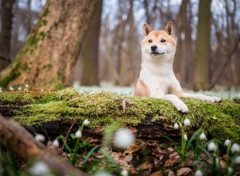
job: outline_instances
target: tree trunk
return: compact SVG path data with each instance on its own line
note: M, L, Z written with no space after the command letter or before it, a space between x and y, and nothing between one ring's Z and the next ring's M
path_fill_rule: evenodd
M194 88L197 90L202 89L206 89L208 88L209 80L209 66L210 46L210 41L211 21L210 23L211 15L210 7L211 5L211 0L200 0L199 5L198 20L197 37L195 50L194 63Z
M0 141L3 145L12 151L23 160L32 161L37 160L41 160L48 165L51 170L55 173L60 176L64 176L71 173L71 174L84 176L88 176L89 175L85 173L72 166L62 159L41 143L35 140L33 136L29 133L22 127L15 122L10 120L8 120L1 116L1 113L0 116L0 132L1 136Z
M81 85L98 85L99 83L98 72L99 62L98 58L99 52L99 37L101 20L102 6L102 0L98 0L96 10L93 15L89 29L83 46L81 56L83 68L82 66L81 83Z
M5 61L10 59L10 52L11 40L12 22L14 14L13 13L13 6L15 2L15 0L2 0L1 3L1 26L0 45L0 56L6 59L0 59L0 71L4 69L9 63L8 61Z
M0 74L0 86L5 87L10 85L15 86L27 83L33 88L56 89L72 85L73 67L75 64L87 32L90 23L89 23L96 8L98 0L89 1L87 0L78 0L80 1L70 0L67 1L63 0L58 1L52 0L48 0L44 7L41 15L37 23L29 35L25 44L16 57L12 64Z
M134 25L133 6L133 0L129 0L129 4L130 6L128 14L127 23L127 24L129 27L129 29L127 33L127 37L126 52L126 56L122 58L121 67L121 74L120 74L122 82L120 82L120 85L123 86L130 86L133 82L133 60L135 59L134 56L134 51L136 50L136 46L137 46L134 40L135 34L135 30L136 30Z

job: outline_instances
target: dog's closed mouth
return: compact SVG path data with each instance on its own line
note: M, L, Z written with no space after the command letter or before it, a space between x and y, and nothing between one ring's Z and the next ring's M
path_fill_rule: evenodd
M151 55L157 56L158 55L162 55L166 53L162 52L163 53L156 52L152 52Z

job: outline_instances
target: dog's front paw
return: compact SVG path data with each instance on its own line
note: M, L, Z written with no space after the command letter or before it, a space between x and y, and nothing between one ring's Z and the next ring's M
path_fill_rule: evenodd
M188 113L189 111L187 105L182 102L177 102L179 103L174 104L177 110L182 113Z
M222 99L218 97L210 97L208 101L215 103L221 103L222 101Z

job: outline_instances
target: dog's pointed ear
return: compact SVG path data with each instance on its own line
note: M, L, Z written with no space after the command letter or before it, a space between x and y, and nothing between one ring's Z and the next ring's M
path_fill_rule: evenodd
M152 30L152 28L146 23L144 23L143 29L144 33L143 31L144 35L144 37L148 35Z
M169 35L173 37L174 37L174 31L172 22L168 22L168 23L165 27L164 29L168 34Z

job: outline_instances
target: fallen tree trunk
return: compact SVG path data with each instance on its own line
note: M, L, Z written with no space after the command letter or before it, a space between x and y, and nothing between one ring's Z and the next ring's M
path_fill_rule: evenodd
M124 126L128 126L136 134L138 138L159 139L165 136L176 137L180 136L179 130L175 130L172 125L176 122L180 122L186 118L191 119L191 125L188 129L188 134L193 133L196 129L201 128L210 136L224 140L229 137L234 140L240 139L240 123L239 119L240 109L240 105L239 101L230 100L224 99L222 103L216 104L202 101L198 99L187 98L183 99L190 111L188 114L182 114L176 111L172 104L167 101L153 98L133 97L120 96L107 92L103 92L90 94L80 93L71 88L67 88L60 91L50 92L40 92L34 91L26 92L22 91L12 92L4 92L0 93L0 112L12 118L24 126L31 131L35 132L39 132L43 129L52 137L67 133L73 123L76 125L71 129L74 133L80 124L87 118L91 121L90 125L86 129L86 135L100 139L105 126L112 123L118 123Z
M24 160L40 160L45 162L53 172L63 176L69 174L73 174L84 176L89 175L75 168L66 162L50 150L43 144L35 140L33 136L22 127L15 122L14 121L5 119L1 114L0 116L0 132L1 136L0 141L3 145L12 151L19 157Z

